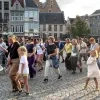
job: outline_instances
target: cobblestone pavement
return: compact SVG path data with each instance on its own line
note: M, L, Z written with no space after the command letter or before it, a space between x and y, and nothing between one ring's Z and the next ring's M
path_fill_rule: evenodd
M60 67L62 75L63 76L61 80L58 80L57 77L52 68L50 68L49 78L49 82L46 84L43 83L43 72L39 72L35 78L31 80L29 80L30 90L32 94L32 96L27 96L27 97L22 94L20 95L15 94L10 92L11 88L10 80L9 79L7 75L0 75L0 100L100 100L100 93L99 91L95 91L95 86L93 81L90 82L88 87L87 90L85 90L83 89L86 77L86 66L84 63L83 69L83 73L80 73L78 69L77 68L77 73L74 75L71 74L71 71L66 71L63 63L62 65L61 63Z

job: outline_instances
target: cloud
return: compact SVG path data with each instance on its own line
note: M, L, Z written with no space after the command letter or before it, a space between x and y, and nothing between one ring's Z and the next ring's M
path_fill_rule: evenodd
M60 6L64 6L65 5L73 2L75 0L57 0L57 1Z

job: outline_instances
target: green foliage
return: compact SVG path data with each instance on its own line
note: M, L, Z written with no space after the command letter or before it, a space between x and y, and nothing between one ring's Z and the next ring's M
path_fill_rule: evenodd
M82 19L78 16L77 15L75 23L71 26L71 32L73 37L80 36L78 37L88 36L90 32L90 28L89 30L87 23L85 21L81 20Z

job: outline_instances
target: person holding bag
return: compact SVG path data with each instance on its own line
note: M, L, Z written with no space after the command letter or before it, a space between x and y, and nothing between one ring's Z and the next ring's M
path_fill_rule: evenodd
M46 53L47 51L46 55L46 59L47 58L45 67L44 76L45 77L44 80L45 83L48 82L48 74L50 65L52 65L52 66L54 70L58 76L58 79L61 79L62 75L61 77L59 66L59 62L57 58L57 48L55 44L54 43L54 37L50 36L48 39L48 44L46 48Z

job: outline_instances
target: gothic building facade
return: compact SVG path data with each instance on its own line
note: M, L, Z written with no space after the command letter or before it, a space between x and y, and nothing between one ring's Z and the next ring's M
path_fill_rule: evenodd
M8 22L10 18L10 1L8 0L0 0L0 33L1 35L4 31L8 31Z
M9 31L11 32L18 36L33 36L37 35L38 37L39 33L39 10L37 6L34 2L33 0L11 0L11 4L10 15L11 13L9 24L9 28L10 26Z
M44 41L48 36L52 36L51 35L55 37L56 40L59 36L60 37L63 39L63 35L66 33L65 20L64 14L61 10L56 0L47 0L43 3L39 2L39 0L34 0L35 2L38 6L40 11L40 16L39 14L40 18L39 16L40 24L40 37L43 38Z

